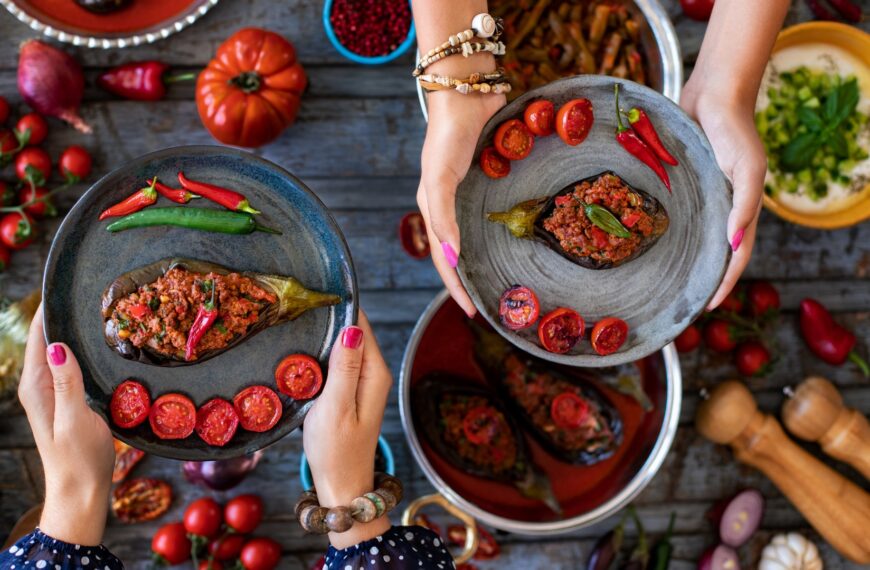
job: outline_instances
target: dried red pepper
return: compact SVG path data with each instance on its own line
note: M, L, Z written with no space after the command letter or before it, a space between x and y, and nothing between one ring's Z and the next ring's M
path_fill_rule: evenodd
M181 204L185 204L193 199L200 198L198 196L185 189L178 189L170 187L158 181L156 177L155 177L148 181L149 184L153 184L159 194L174 202Z
M237 211L246 212L252 214L259 214L260 212L252 208L245 196L237 192L214 185L197 181L190 180L184 176L183 172L178 172L178 179L182 187L193 193L215 202L233 211Z
M800 305L800 324L803 337L810 350L825 362L834 365L841 365L848 359L857 365L866 376L870 378L870 365L854 351L856 340L855 335L837 323L827 309L815 299L803 299Z
M154 182L156 182L156 177L149 186L142 188L124 200L103 211L99 216L99 220L104 220L105 218L123 216L137 212L142 209L153 204L157 201L157 192L155 188Z
M667 189L671 192L671 187L669 177L656 154L640 139L636 133L622 123L619 105L619 85L617 82L614 87L616 99L617 131L616 138L620 145L632 155L640 160L656 173L665 185Z
M639 136L661 161L676 167L679 163L666 148L660 139L650 119L643 109L632 107L627 114L628 121L635 133Z
M107 91L126 99L144 101L156 101L164 98L166 94L166 84L181 81L190 80L196 78L196 73L187 73L171 76L165 76L170 65L157 61L130 62L114 68L100 75L97 81L99 86Z
M203 287L211 288L211 300L204 303L200 306L194 321L189 331L185 348L185 360L189 361L193 359L193 353L200 340L215 322L218 316L218 311L215 302L215 291L216 287L213 280L207 280L203 282Z

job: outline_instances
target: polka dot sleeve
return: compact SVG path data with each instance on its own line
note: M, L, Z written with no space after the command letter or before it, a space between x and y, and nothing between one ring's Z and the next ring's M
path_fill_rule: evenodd
M394 526L383 535L342 550L337 550L330 547L325 559L324 570L451 570L455 568L452 556L435 533L422 527L417 526L405 527Z
M123 564L103 546L84 546L67 543L54 539L37 529L32 533L25 536L10 548L0 552L0 570L32 570L36 569L55 570L123 570Z

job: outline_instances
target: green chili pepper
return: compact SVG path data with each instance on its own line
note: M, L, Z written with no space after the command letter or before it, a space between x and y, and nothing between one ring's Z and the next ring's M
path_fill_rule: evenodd
M666 533L656 544L653 550L652 566L651 570L667 570L673 550L673 546L670 541L672 536L676 513L671 513L669 525Z
M604 231L612 235L623 238L627 238L632 235L615 216L607 209L597 204L586 204L581 202L586 215L593 224Z
M129 215L107 226L107 231L114 232L143 227L160 226L174 226L203 231L230 234L249 234L255 231L281 235L281 232L258 224L251 215L243 212L235 212L205 208L178 207L149 208Z

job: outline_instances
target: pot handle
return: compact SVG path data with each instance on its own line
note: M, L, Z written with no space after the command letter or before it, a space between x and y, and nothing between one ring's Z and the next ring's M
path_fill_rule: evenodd
M442 494L436 493L420 497L410 503L403 513L402 518L402 526L412 525L415 515L423 508L429 505L439 506L464 524L466 531L466 536L462 551L453 557L456 563L461 564L470 560L477 550L479 541L477 526L475 519L451 503Z

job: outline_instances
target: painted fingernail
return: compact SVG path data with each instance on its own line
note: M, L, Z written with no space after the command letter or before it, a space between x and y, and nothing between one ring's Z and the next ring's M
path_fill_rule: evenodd
M63 346L59 344L53 344L48 347L48 356L50 361L52 365L57 366L63 365L66 360L66 354L65 350Z
M731 241L732 252L736 252L738 250L742 242L744 236L745 230L741 227L734 235Z
M451 268L455 268L458 263L458 257L455 251L452 247L448 242L442 242L441 244L443 252L448 263Z
M361 328L354 326L345 328L342 334L342 345L346 348L355 349L359 347L363 338L363 332Z

